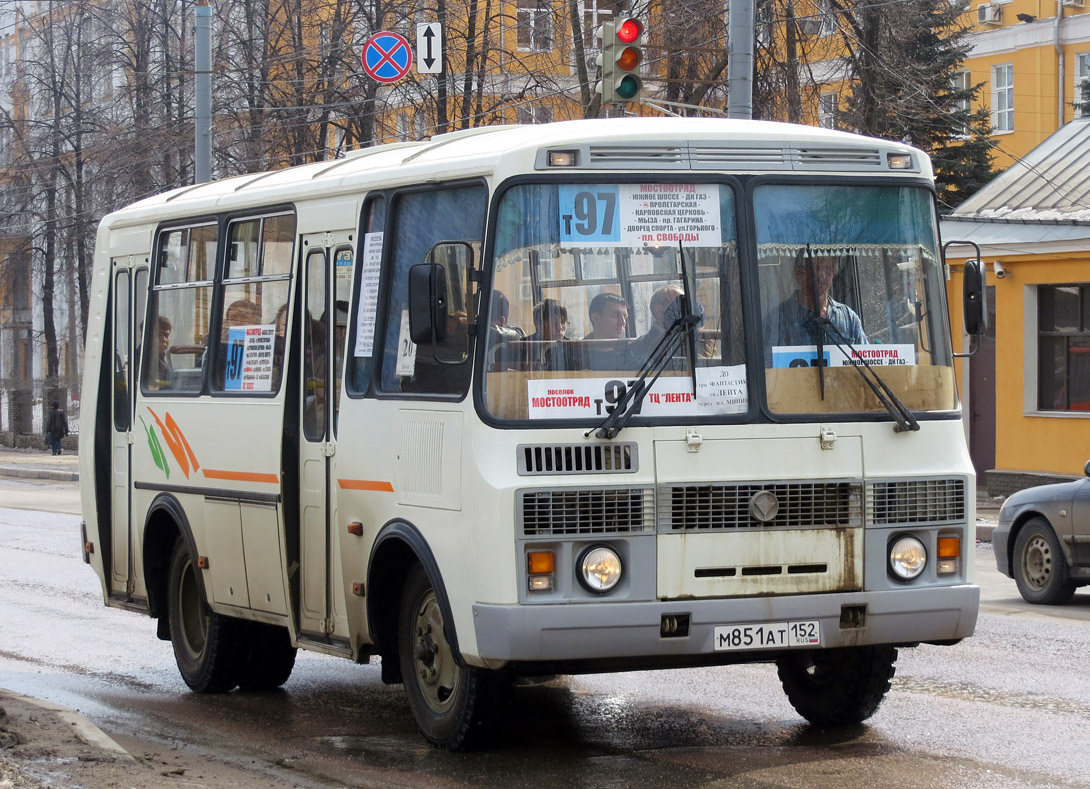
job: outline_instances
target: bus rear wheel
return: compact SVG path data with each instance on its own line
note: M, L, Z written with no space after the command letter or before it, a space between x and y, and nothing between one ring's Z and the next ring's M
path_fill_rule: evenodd
M399 621L399 647L401 671L410 706L421 734L432 744L452 751L472 748L487 741L493 730L493 709L499 690L499 681L495 672L458 664L445 634L443 613L434 587L423 568L417 565L410 574L402 596Z
M241 691L265 691L277 689L288 680L292 672L298 650L291 645L290 635L285 627L255 622L239 622L240 631L239 644L241 658L238 671L238 685Z
M184 541L179 539L173 550L169 574L168 607L169 627L174 654L182 678L193 691L204 693L221 693L231 690L236 684L237 622L231 618L216 614L209 610L202 597L195 563Z
M851 725L862 722L875 713L891 686L891 680L895 672L896 648L887 646L866 646L840 649L799 651L777 660L778 675L789 701L798 713L812 724L824 727Z

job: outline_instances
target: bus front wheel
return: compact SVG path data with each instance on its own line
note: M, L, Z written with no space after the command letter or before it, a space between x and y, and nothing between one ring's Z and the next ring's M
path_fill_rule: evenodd
M789 701L798 713L812 724L825 727L857 724L873 715L891 686L891 680L895 672L896 648L887 646L865 646L850 648L802 651L785 656L777 661L778 674Z
M192 690L203 693L219 693L231 690L237 683L235 672L237 645L236 621L209 611L202 597L195 563L184 541L179 539L172 552L169 576L168 609L170 637L181 677Z
M482 744L492 732L494 706L499 685L495 672L457 664L445 633L443 614L434 587L423 568L417 565L410 574L402 595L399 622L399 641L400 663L405 690L416 722L423 736L432 744L450 750L460 750Z

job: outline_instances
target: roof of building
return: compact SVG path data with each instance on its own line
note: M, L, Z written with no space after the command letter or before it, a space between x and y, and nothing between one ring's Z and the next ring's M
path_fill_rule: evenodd
M1073 121L1065 125L954 210L948 218L1016 222L1040 222L1051 223L1090 222L1090 117Z

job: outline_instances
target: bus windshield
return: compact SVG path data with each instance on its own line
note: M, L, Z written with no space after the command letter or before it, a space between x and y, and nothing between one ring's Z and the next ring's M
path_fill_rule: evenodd
M755 238L738 240L735 190L722 183L525 183L506 190L499 199L489 323L484 347L484 400L492 417L513 420L584 420L591 424L603 421L655 359L641 398L630 406L630 424L648 420L745 419L754 396L747 375L746 332L754 333L764 358L751 360L751 369L764 368L768 411L781 414L892 415L889 400L910 411L945 411L957 407L932 199L927 189L906 186L761 184L752 190ZM761 307L742 310L742 271L753 255L738 253L752 248ZM861 359L872 369L870 382L860 373Z
M485 398L490 414L501 419L559 420L603 420L632 385L651 356L659 355L658 376L633 415L634 419L746 413L748 404L733 190L717 183L650 183L526 184L508 189L500 199L485 364ZM699 326L684 332L670 330L686 312L700 314Z
M947 315L943 299L945 284L937 243L932 199L928 191L919 187L889 186L768 184L754 189L753 205L763 322L763 352L769 410L784 414L876 412L888 410L857 368L865 363L909 410L917 411L954 410L956 401Z

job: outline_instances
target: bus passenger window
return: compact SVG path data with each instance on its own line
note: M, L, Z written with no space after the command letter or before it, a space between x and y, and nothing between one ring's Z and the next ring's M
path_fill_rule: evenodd
M222 392L246 394L266 394L278 391L283 371L284 343L277 341L278 319L288 300L290 285L290 262L294 236L294 216L289 213L243 220L231 223L228 233L228 257L223 285L223 310L212 375L213 389Z
M474 248L474 266L480 267L480 247L483 236L487 191L483 186L475 185L407 194L400 197L394 207L393 262L381 373L382 391L443 395L463 395L468 388L470 373L467 336L468 323L475 320L472 301L465 291L466 277L452 245L434 261L447 269L448 293L448 340L438 347L416 346L409 337L408 284L410 267L426 261L433 247L442 242L469 242Z
M203 367L205 362L213 291L212 281L218 242L218 228L214 223L191 227L171 229L160 234L157 245L154 284L142 346L142 385L145 392L199 392L202 387Z

